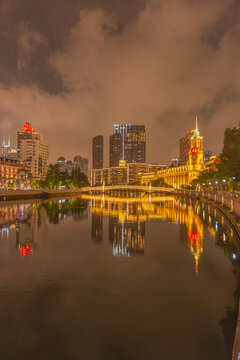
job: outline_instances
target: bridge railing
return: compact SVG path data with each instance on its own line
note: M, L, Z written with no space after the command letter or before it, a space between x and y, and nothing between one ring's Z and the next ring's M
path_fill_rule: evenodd
M190 196L199 197L206 199L212 200L223 205L224 205L230 209L234 212L239 216L240 216L240 196L238 195L227 192L219 191L207 191L199 190L201 191L189 190L176 190L177 195L178 194L185 194Z
M90 187L82 188L82 191L85 192L96 192L94 191L105 192L111 190L128 190L150 192L169 192L174 193L175 191L174 189L170 188L145 186L139 185L110 185L108 186L102 186Z

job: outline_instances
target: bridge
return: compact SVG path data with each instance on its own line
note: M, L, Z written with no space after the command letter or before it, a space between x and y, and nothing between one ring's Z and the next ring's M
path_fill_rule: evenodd
M130 192L128 191L136 192L151 193L158 193L173 194L175 193L175 189L171 188L159 187L152 187L151 185L147 186L141 185L112 185L108 186L102 185L103 186L87 187L81 189L83 193L104 193L118 191L125 192Z

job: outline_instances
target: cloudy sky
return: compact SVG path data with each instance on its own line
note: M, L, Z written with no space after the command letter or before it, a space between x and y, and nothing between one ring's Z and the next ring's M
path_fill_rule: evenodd
M198 114L201 133L204 137L204 147L217 153L221 152L224 128L238 125L240 117L240 0L44 0L0 0L0 111L1 137L9 132L12 143L16 145L16 133L26 120L31 122L33 127L44 134L50 148L50 161L55 161L59 155L71 159L76 153L91 158L91 140L95 135L104 134L106 165L108 154L108 137L113 131L113 123L145 124L147 133L147 162L169 163L171 158L178 155L180 138L194 125L194 118Z

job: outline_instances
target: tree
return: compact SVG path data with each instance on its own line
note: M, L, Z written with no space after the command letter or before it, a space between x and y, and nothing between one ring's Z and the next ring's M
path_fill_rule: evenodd
M234 127L235 128L226 128L225 132L224 133L224 143L221 155L221 160L222 160L218 167L220 172L227 178L234 178L239 180L240 178L240 122L238 128Z
M47 184L45 185L51 189L57 189L60 184L60 175L59 164L52 165L52 163L49 167L45 183Z

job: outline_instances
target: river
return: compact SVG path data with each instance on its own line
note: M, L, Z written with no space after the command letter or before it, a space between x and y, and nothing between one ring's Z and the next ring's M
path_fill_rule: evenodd
M234 337L237 316L239 292L240 262L237 239L229 223L213 208L203 203L169 197L163 198L122 198L93 197L85 195L81 198L73 198L50 201L6 203L0 205L0 322L1 326L0 359L37 360L113 360L124 359L153 360L158 359L177 360L230 360Z

